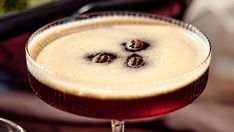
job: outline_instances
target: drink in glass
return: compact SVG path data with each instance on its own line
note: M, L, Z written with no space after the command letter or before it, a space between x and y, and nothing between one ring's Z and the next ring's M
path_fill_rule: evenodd
M69 18L57 21L42 28L32 35L26 47L26 56L30 83L36 95L47 103L59 109L75 114L90 117L115 120L124 120L151 117L161 115L178 109L194 101L202 92L206 85L208 77L208 69L211 57L211 52L210 45L206 37L196 28L191 25L166 17L140 13L128 12L107 12ZM117 129L115 121L113 121L114 126L113 130Z

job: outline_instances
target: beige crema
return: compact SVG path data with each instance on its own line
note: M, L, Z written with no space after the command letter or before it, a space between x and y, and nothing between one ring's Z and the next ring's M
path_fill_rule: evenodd
M207 57L210 49L209 45L193 33L184 29L168 23L157 20L140 17L110 16L77 21L52 27L41 33L35 36L29 41L28 46L29 55L27 55L27 63L30 73L41 82L57 90L79 96L85 96L105 99L108 98L138 98L148 96L154 96L176 90L198 79L207 69L209 64L209 60L201 65ZM138 68L134 68L126 67L126 60L133 52L126 51L122 44L133 39L141 39L151 45L146 49L135 53L144 57L145 61L145 66ZM119 57L111 63L95 63L86 59L87 54L93 54L102 52L113 53Z

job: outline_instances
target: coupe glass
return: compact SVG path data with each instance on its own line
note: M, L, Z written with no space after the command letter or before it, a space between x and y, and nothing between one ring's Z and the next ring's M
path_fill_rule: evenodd
M205 89L208 78L208 69L211 57L211 47L209 42L207 38L195 27L189 24L167 17L144 13L134 12L99 12L79 16L75 16L56 21L43 27L34 33L28 41L26 48L26 56L27 64L29 71L29 80L33 90L38 97L50 105L62 110L68 112L78 115L89 117L105 119L111 120L112 128L112 132L124 132L124 121L126 120L139 119L159 116L170 112L178 109L189 104L195 100L203 91ZM80 96L76 96L70 93L65 92L57 90L50 86L48 86L40 80L46 81L48 76L53 78L53 80L58 82L58 87L62 81L63 82L64 78L59 75L52 73L41 66L35 61L35 54L30 52L28 48L33 40L48 30L52 28L60 26L73 22L85 22L85 20L93 19L103 17L108 17L110 16L122 16L141 17L158 20L164 22L169 23L175 26L181 27L188 31L198 38L209 50L209 54L202 60L198 66L176 77L176 79L185 79L184 75L185 76L193 75L199 73L197 72L203 70L203 73L199 77L189 84L174 91L167 92L167 93L155 96L145 97L130 99L104 99L92 98ZM47 43L51 42L64 35L74 32L78 32L79 30L74 29L71 31L66 33L60 34L55 34L51 37L46 40ZM34 51L40 51L44 46L38 48ZM167 80L172 80L175 78L170 78ZM65 78L67 82L70 80ZM78 84L80 82L74 82Z

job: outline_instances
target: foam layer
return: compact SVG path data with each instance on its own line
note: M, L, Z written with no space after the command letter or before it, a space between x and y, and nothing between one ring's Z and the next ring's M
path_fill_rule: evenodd
M176 90L196 80L205 72L209 64L209 60L206 64L200 65L206 58L209 53L209 46L193 33L182 28L157 20L147 18L127 17L116 16L114 17L105 17L68 23L60 26L53 27L46 31L38 35L29 42L28 50L32 59L28 56L28 67L33 76L45 84L55 89L80 96L86 96L102 98L134 98L157 95ZM145 66L138 68L132 68L126 67L126 58L132 54L124 49L122 43L130 41L133 39L139 39L151 44L146 50L135 52L145 58ZM85 57L89 54L104 53L102 52L114 53L119 57L111 63L98 64L87 60Z

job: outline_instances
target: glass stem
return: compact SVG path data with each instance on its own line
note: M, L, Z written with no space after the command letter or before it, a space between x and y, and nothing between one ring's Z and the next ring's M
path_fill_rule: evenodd
M124 127L125 121L113 120L111 121L112 131L113 132L124 132Z

